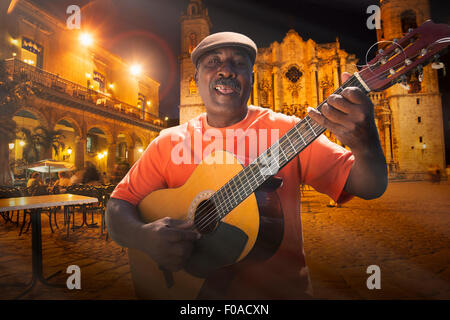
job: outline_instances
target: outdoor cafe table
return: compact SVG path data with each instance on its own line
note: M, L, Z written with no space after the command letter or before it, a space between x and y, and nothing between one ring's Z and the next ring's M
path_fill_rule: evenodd
M53 195L49 195L25 197L21 197L0 199L0 212L18 210L23 210L27 209L31 210L32 236L32 278L30 284L26 290L16 298L19 298L28 292L34 287L38 279L42 284L54 286L53 284L49 284L43 276L41 224L41 212L42 208L62 206L86 204L98 202L97 198L71 194L57 194Z

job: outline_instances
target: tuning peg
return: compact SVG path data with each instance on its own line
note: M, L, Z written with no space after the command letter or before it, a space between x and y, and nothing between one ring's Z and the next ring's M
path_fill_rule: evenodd
M380 54L381 54L385 51L383 49L379 49L378 52Z
M425 48L424 47L421 51L421 56L425 56L428 52L429 51Z
M437 70L440 69L444 68L444 62L443 64L440 60L439 62L439 56L440 58L439 54L437 54L433 56L433 59L432 68Z
M443 65L445 64L439 61L435 61L437 62L433 62L431 66L432 66L432 69L436 69L436 70L444 68L445 65Z
M409 28L408 31L408 33L412 32L414 29L413 28Z

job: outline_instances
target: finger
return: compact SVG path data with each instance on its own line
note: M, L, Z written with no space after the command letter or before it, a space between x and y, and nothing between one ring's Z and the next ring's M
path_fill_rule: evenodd
M165 221L166 225L170 228L182 229L186 229L193 228L194 226L194 222L191 220L187 220L175 219L168 217L167 217Z
M336 94L331 94L327 99L326 105L327 104L340 111L346 114L348 114L355 110L355 105L349 101L344 97L342 95Z
M347 81L351 76L351 74L347 72L343 72L341 75L341 79L343 83Z
M337 135L339 135L339 133L343 132L343 127L339 124L333 122L329 120L317 110L312 108L308 108L309 112L308 114L310 118L317 122L317 123L323 127L328 129L332 132Z
M340 94L341 95L350 102L354 104L360 104L365 103L368 101L368 97L362 92L362 90L356 87L348 87L343 90Z
M348 114L341 111L335 108L326 102L322 107L321 110L322 115L326 117L329 120L335 123L337 123L346 127L351 126L350 122L348 118Z

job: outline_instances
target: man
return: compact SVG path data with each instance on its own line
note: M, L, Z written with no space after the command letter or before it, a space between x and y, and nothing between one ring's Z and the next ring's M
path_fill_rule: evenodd
M255 43L245 35L229 32L212 34L199 43L192 53L192 61L196 67L195 80L206 109L206 113L180 126L165 130L149 146L145 152L116 188L108 205L106 220L110 235L119 245L143 250L163 269L174 271L180 270L188 260L199 234L191 228L193 224L167 217L144 225L139 218L136 206L146 195L158 189L179 187L184 184L198 163L181 163L174 160L173 149L181 143L191 146L195 157L196 150L190 140L197 132L207 136L212 132L224 132L228 130L239 130L249 131L276 130L280 137L296 124L300 119L276 113L268 109L246 105L254 82L252 70L257 50ZM351 148L351 152L331 142L322 135L276 174L283 179L283 185L277 191L280 198L284 216L284 237L279 249L274 256L263 262L234 274L221 298L249 298L294 299L311 297L311 288L304 255L300 216L300 183L310 184L317 190L327 194L338 203L345 202L355 195L368 200L381 196L387 187L387 169L374 121L373 106L368 98L357 87L348 87L339 95L331 95L320 113L315 110L308 111L311 118L334 133L340 141ZM244 154L236 154L245 166L253 160L248 153L250 147L246 145ZM231 151L223 144L228 151L235 152L245 139L235 138ZM200 157L206 147L202 146Z

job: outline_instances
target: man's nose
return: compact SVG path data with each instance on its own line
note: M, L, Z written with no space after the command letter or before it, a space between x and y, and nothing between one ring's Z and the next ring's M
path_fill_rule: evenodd
M220 67L219 72L218 70L219 75L220 75L225 78L232 77L236 77L236 75L232 61L228 60L225 60Z

